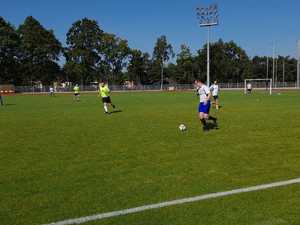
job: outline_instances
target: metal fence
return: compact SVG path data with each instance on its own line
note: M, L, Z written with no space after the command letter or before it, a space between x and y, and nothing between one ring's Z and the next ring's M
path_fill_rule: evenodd
M137 85L133 87L129 87L124 85L110 85L110 89L113 91L157 91L161 90L161 85ZM49 92L50 86L41 86L37 87L29 86L16 86L14 90L18 93L45 93ZM163 88L164 91L177 91L190 90L194 89L194 84L176 84L174 85L164 85ZM237 89L244 89L244 82L239 83L219 83L219 87L224 90L228 89L232 90ZM273 87L274 89L278 88L280 89L284 88L289 89L297 89L297 82L277 82ZM83 92L95 92L99 89L97 85L82 85L79 89ZM54 87L55 93L64 93L73 92L73 86L67 87ZM258 88L267 88L266 84L263 82L258 82L252 84L253 89Z
M109 87L111 91L157 91L161 90L161 86L159 85L136 85L132 87L130 87L123 85L110 85ZM37 87L27 86L16 86L15 89L17 93L44 93L49 92L50 88L50 86L41 86ZM165 85L163 86L163 90L189 90L194 88L193 84L181 84L179 85ZM81 85L80 87L80 91L85 92L94 92L98 91L99 86L95 85ZM54 91L57 93L65 93L72 92L73 90L73 86L68 86L70 87L54 87Z

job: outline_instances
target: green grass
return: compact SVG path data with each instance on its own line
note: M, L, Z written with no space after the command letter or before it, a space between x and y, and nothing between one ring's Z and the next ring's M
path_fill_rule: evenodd
M197 99L193 93L135 93L113 94L114 103L123 111L109 116L104 115L101 101L93 95L82 95L81 102L73 102L71 95L60 95L53 98L46 96L13 96L4 98L8 106L0 107L0 225L29 225L40 224L128 208L182 198L295 178L300 177L300 93L288 92L271 96L260 94L245 96L238 92L224 92L221 99L222 109L217 113L213 112L219 119L220 129L203 134L196 116ZM151 225L163 224L190 225L275 225L300 224L300 192L299 185L251 193L238 195L151 211L110 219L88 223L88 225L110 224ZM177 128L180 123L186 124L189 130L183 134Z

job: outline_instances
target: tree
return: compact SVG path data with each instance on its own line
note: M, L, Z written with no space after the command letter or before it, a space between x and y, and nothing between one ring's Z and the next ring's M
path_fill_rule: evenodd
M211 70L212 80L217 79L224 82L239 82L246 78L251 78L251 62L245 51L235 43L232 41L224 43L221 39L217 42L211 44ZM207 50L206 45L204 45L203 49L199 50L197 60L200 68L202 68L200 76L203 78L206 77L204 67L205 69Z
M25 19L23 24L19 26L18 32L20 36L21 42L21 54L22 72L24 75L24 80L28 83L32 83L32 81L40 81L44 82L49 83L50 79L47 78L56 75L52 74L53 70L49 70L44 65L52 65L58 61L62 48L61 44L56 38L52 30L46 30L37 20L30 16ZM57 68L57 64L55 67ZM54 71L55 73L58 71Z
M153 55L154 63L160 65L161 71L161 89L163 89L164 75L164 64L169 61L172 56L173 59L174 55L172 45L168 43L166 36L162 36L158 38L155 45Z
M102 59L101 65L104 70L105 74L109 79L108 74L109 73L112 81L117 82L121 80L119 75L126 66L127 64L127 60L130 54L130 49L128 46L128 41L115 36L114 34L105 33L102 37L102 43L99 49L100 55Z
M103 33L96 21L85 18L75 22L69 30L67 34L67 47L65 51L66 62L64 70L68 73L70 80L76 82L87 83L94 80L98 78L99 74L97 65L101 64L100 63L99 48L100 50Z
M190 83L195 79L194 72L193 60L193 56L188 46L184 45L181 45L181 50L179 54L177 56L177 72L176 70L177 77L175 74L175 78L178 82L183 83Z
M148 53L143 53L139 50L134 49L134 50L131 51L129 63L128 68L128 76L130 80L134 80L135 81L139 84L145 84L148 80L147 74L149 69L150 63L150 57Z
M232 81L233 82L237 82L242 81L246 78L250 78L251 77L251 73L250 68L251 62L248 56L245 51L234 42L230 40L230 42L225 43L225 53L228 65L227 78L227 79Z
M267 78L267 57L262 57L257 56L253 57L251 65L252 67L252 78L255 79L260 79ZM271 69L273 68L269 67L269 78L273 77L272 76ZM269 64L270 65L271 63L271 59Z
M277 76L275 77L277 78L276 81L281 82L283 82L283 77L285 82L295 82L297 78L297 60L293 58L290 58L290 56L281 56L279 55L277 59L277 63L276 72ZM284 78L283 75L283 62L284 64Z
M283 62L284 64L284 70L285 68L284 78L285 82L293 82L296 80L297 70L297 60L289 56L283 57L285 56L278 56L277 61L277 66L275 69L276 75L277 73L277 81L282 83L283 79ZM252 68L253 78L266 78L267 76L267 57L265 56L254 56L252 60L252 65L251 63ZM273 62L272 64L273 59L269 57L269 78L270 80L273 76Z
M0 83L10 83L19 84L18 73L19 64L18 62L19 56L20 40L18 35L15 29L9 23L4 20L4 18L0 17L0 75L1 73L0 79Z

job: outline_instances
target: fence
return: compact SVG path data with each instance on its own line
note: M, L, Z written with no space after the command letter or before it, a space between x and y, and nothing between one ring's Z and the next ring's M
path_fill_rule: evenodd
M129 87L122 85L110 85L110 89L113 91L159 91L162 87L159 85L137 85L133 87ZM45 93L49 92L50 87L48 86L32 87L34 86L16 86L14 90L18 93ZM177 91L190 90L194 89L194 84L176 84L174 85L164 85L163 88L164 91L177 90ZM219 87L224 90L228 89L233 90L244 89L244 82L239 83L219 83ZM297 89L297 82L277 82L273 88L277 88L282 89L282 88L291 89ZM95 92L99 89L97 85L84 85L79 87L82 92ZM60 93L64 93L73 92L73 87L71 86L69 87L55 87L55 92ZM267 85L264 82L260 83L255 83L251 86L254 88L265 88Z

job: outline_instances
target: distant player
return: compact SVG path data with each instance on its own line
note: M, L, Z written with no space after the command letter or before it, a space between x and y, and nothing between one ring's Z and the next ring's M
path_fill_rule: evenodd
M214 97L214 103L217 111L218 109L219 111L219 87L217 81L215 81L213 85L211 85L210 89L212 93L213 99Z
M53 98L54 94L54 89L55 88L51 87L50 86L49 91L50 96L52 96Z
M110 96L110 90L107 83L105 82L101 82L99 86L99 97L103 98L102 99L104 110L106 114L109 114L108 107L109 105L113 107L114 109L115 107L115 106L112 102Z
M80 99L80 89L77 83L73 89L74 93L74 100L79 101Z
M0 92L0 102L1 106L4 106L3 98Z
M252 92L252 85L253 84L249 83L247 85L247 94L251 94Z
M212 120L213 121L216 128L217 128L217 119L209 115L211 104L210 97L211 99L211 93L209 88L205 85L203 80L196 80L195 83L196 89L197 87L198 94L200 98L200 103L198 109L198 115L201 122L203 126L203 131L209 131L209 128L207 122L208 120Z

